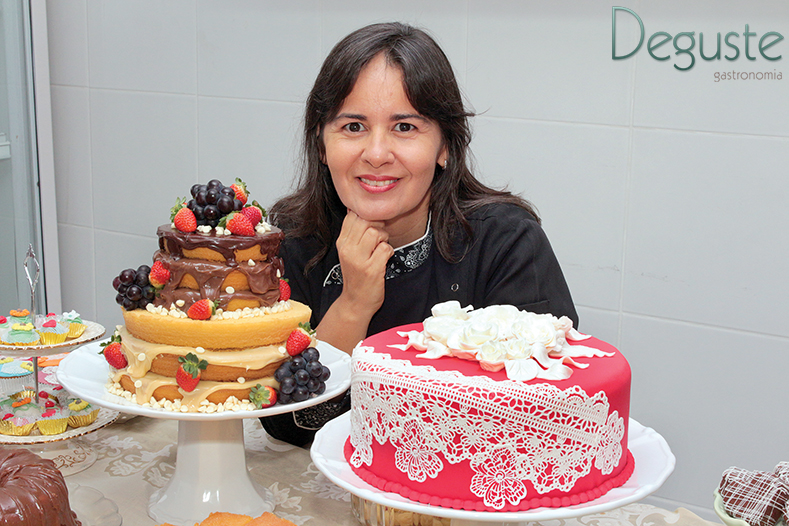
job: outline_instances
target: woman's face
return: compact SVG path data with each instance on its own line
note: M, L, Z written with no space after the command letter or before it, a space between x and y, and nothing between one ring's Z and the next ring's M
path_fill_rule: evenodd
M334 185L343 204L362 218L369 221L383 221L394 247L420 238L424 233L427 220L431 185L436 164L442 165L446 157L440 128L437 123L418 114L409 101L404 90L402 74L398 68L387 65L385 57L379 54L361 71L352 91L344 101L335 119L327 123L324 129L325 159L331 174Z

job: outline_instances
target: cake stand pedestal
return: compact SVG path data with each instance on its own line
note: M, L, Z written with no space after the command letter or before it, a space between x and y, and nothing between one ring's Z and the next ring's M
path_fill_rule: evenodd
M243 419L275 415L305 408L331 399L343 393L350 386L350 355L319 341L321 360L333 373L326 384L326 391L321 395L304 402L274 406L260 410L216 413L181 413L143 407L107 392L105 386L108 380L109 366L101 355L98 343L84 347L66 357L58 366L58 380L71 392L94 404L119 411L148 417L178 420L178 438L175 473L165 487L155 492L149 500L148 515L158 523L167 522L177 526L192 526L206 518L211 512L224 511L256 516L274 509L273 496L264 488L252 481L246 463L243 430Z
M635 502L649 495L662 485L674 469L675 459L663 437L652 429L643 426L630 418L628 440L629 448L635 460L635 471L625 485L613 489L599 498L580 505L563 508L540 508L518 512L478 512L437 507L409 500L398 494L384 492L366 483L353 472L343 453L344 444L350 435L350 414L346 413L328 423L317 433L311 449L311 456L316 467L334 483L358 497L386 507L427 515L450 518L452 526L526 526L530 523L560 519L575 518L603 512ZM372 522L370 526L392 526L395 522Z
M235 419L227 421L180 421L178 425L178 440L176 470L167 485L153 494L149 502L149 515L156 520L180 524L187 509L196 518L184 524L192 524L205 518L210 512L232 510L237 513L255 516L274 509L273 497L267 489L252 480L246 465L243 431L243 420Z

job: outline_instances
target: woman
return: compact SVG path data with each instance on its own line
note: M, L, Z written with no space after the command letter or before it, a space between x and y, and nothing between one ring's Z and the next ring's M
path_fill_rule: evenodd
M280 251L294 298L312 307L312 324L321 340L347 352L368 335L403 324L422 321L435 303L454 299L477 308L495 304L512 304L529 311L570 317L577 327L577 316L563 275L532 206L517 195L487 188L474 177L467 166L470 137L468 118L450 63L435 41L421 30L400 23L375 24L353 32L337 44L326 59L307 101L304 132L304 169L295 192L277 202L271 209L272 218L288 235ZM293 442L312 437L296 428L285 431L279 425L319 428L321 419L334 417L331 405L263 420L271 435Z

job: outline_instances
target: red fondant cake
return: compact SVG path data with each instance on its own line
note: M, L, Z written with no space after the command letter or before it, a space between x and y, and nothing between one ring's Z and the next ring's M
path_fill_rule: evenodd
M412 500L436 506L481 511L516 511L542 507L561 507L579 504L599 497L611 489L626 483L633 471L634 462L627 445L631 374L628 362L614 347L593 337L571 344L561 331L557 343L529 345L527 351L494 372L488 360L468 359L470 355L491 353L479 350L480 343L460 346L464 351L436 358L430 343L425 354L410 348L416 334L427 334L421 323L387 331L364 340L353 353L351 435L345 446L345 455L357 475L380 490L397 493ZM528 360L537 362L535 376L545 376L555 364L561 380L512 380ZM478 324L468 333L481 330Z

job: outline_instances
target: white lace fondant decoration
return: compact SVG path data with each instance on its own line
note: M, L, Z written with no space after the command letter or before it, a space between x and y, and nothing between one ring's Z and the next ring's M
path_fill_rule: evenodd
M423 321L423 332L413 331L398 332L399 335L408 339L407 343L389 345L400 350L413 349L424 352L416 357L432 359L448 356L477 361L483 369L490 371L506 370L507 377L513 380L527 381L535 379L554 380L565 380L573 374L570 365L577 368L587 368L588 364L577 363L574 358L580 357L601 357L614 355L597 349L581 345L570 345L568 341L580 341L590 338L573 329L571 320L567 317L557 318L549 314L538 314L522 311L511 305L496 305L475 310L470 306L461 309L459 302L453 300L435 305L432 309L432 316Z
M624 421L617 411L609 412L609 403L604 391L589 397L578 385L562 391L550 384L528 385L519 381L497 381L481 376L467 377L456 371L438 371L431 366L414 366L409 361L393 359L387 354L373 352L372 348L358 346L354 351L352 362L351 442L354 448L350 461L353 466L371 465L373 439L380 444L389 442L395 449L395 466L415 483L434 478L444 469L444 461L453 464L468 460L475 473L469 484L471 492L481 498L486 506L501 510L508 502L514 506L528 496L524 481L529 481L540 494L553 490L569 491L594 466L609 475L622 457L621 441L624 434Z

